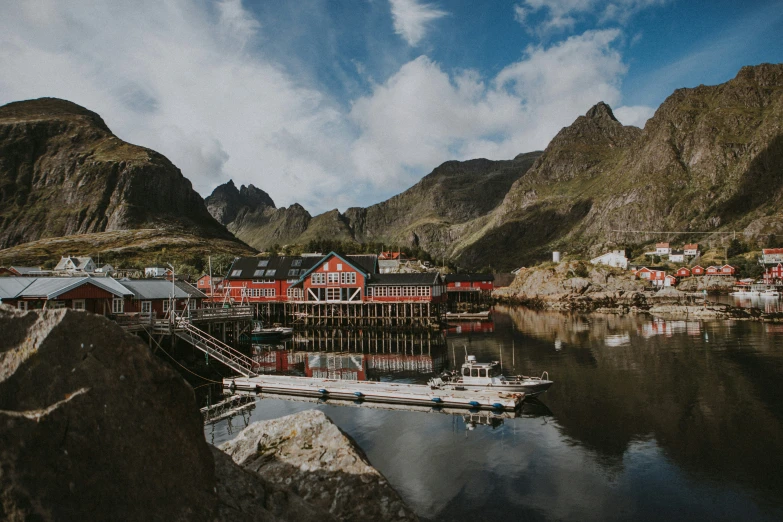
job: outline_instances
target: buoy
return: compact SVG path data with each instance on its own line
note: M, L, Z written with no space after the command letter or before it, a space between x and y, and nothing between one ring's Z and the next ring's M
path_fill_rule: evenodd
M476 401L470 401L469 404L474 407L480 407L480 403Z
M322 389L317 390L323 395L325 395L329 393L328 390L322 388Z
M363 398L363 393L358 391L355 391L353 394L357 397L361 398L362 396Z
M503 409L503 405L500 403L494 403L493 406L494 408L499 409Z
M441 403L443 402L441 398L437 397L434 397L430 400L433 402L437 403Z

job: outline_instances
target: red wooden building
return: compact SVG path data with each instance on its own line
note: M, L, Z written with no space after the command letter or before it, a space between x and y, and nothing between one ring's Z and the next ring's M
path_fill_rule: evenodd
M448 292L461 292L478 291L491 292L494 288L494 276L491 274L445 274L445 280Z
M736 273L736 269L728 264L721 267L717 266L711 266L707 267L706 271L706 275L728 276L732 276Z
M193 310L202 308L203 302L207 296L196 288L187 283L178 281L173 283L164 279L140 279L136 280L122 280L121 284L129 290L132 294L124 299L123 310L115 313L137 313L143 316L153 315L157 317L164 317L170 310L172 303L175 311L181 311L186 309Z
M70 308L76 310L88 311L103 315L115 314L118 308L121 312L123 300L133 295L130 291L114 279L108 278L76 277L8 277L0 279L0 301L22 310Z
M691 270L686 267L681 267L677 270L676 275L678 277L690 277L691 275Z
M701 276L705 275L706 271L705 268L700 266L701 265L695 265L691 270L691 274L694 276Z
M777 266L772 266L767 268L763 276L765 284L779 284L783 283L783 264L779 263L778 262Z

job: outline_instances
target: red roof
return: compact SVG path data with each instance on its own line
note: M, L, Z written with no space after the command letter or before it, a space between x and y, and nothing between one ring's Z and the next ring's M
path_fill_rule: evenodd
M656 243L656 248L669 248L670 244L671 243L666 242L664 243Z
M686 244L685 246L684 244L683 250L698 250L698 244Z
M764 255L777 254L783 254L783 248L770 248L768 249L763 249L762 251Z

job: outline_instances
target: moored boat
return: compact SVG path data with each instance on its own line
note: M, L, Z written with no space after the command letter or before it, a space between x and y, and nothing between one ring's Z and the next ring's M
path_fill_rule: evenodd
M437 378L431 379L429 383L431 387L455 389L465 389L469 390L482 389L500 390L510 392L524 392L527 397L533 397L546 391L554 383L549 379L548 372L544 372L540 377L534 377L521 375L511 376L502 375L499 361L484 363L477 362L475 356L469 355L459 371L448 372Z

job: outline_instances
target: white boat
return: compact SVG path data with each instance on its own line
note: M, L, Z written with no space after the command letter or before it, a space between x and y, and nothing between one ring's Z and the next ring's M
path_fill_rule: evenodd
M293 328L289 327L276 326L270 327L263 327L262 323L256 321L251 332L253 339L266 338L274 338L287 336L293 334Z
M553 383L548 376L548 372L543 372L540 378L520 375L514 376L505 376L501 374L500 364L497 360L487 363L477 363L475 356L468 355L460 371L454 371L445 373L439 378L430 379L429 383L431 387L453 389L458 390L462 389L469 390L482 389L512 392L524 392L527 397L533 397L546 391Z
M760 294L759 292L750 290L738 290L730 293L731 296L740 297L750 297L759 296Z
M776 298L780 296L780 294L777 290L773 289L769 289L762 291L760 294L761 297L772 297Z

